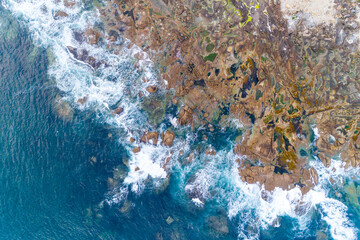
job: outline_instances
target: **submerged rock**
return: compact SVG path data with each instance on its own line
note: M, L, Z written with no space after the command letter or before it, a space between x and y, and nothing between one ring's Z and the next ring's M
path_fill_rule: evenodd
M54 104L54 108L56 112L63 120L70 121L73 119L74 115L74 110L70 105L69 103L68 103L64 100L58 97L57 99L56 97Z
M166 223L169 225L174 222L174 219L170 216L166 219Z
M229 229L227 219L227 217L220 215L222 216L211 216L208 220L208 225L217 232L221 234L227 234L229 233Z

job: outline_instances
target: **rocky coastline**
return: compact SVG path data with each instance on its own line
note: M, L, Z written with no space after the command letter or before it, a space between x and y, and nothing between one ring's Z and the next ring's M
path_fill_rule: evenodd
M203 135L204 143L208 142L209 135L235 118L242 124L241 132L233 143L240 177L244 182L262 184L268 192L277 187L284 189L300 188L302 193L306 193L318 184L318 172L308 164L312 158L320 159L325 167L329 167L333 158L339 158L349 167L360 167L360 82L359 11L360 5L358 1L329 1L310 0L296 4L292 1L206 0L194 1L176 0L135 0L127 1L111 0L96 4L103 22L103 26L91 26L84 32L78 34L79 41L85 41L92 45L106 44L108 49L116 54L124 47L123 37L143 50L134 56L141 62L147 57L154 62L160 77L159 82L146 88L147 93L139 91L137 95L142 100L144 109L148 112L149 121L155 126L160 124L167 108L176 108L178 126L188 126L193 132L202 127L208 134ZM175 129L168 129L163 132L154 132L149 129L138 139L130 139L135 155L142 150L137 143L171 146L177 137ZM69 47L69 51L74 57L96 68L107 63L88 55L86 51ZM209 144L205 154L216 155L216 150ZM54 18L68 18L67 12L57 12ZM122 108L117 108L113 114L122 114ZM163 168L167 167L170 157L164 160ZM85 97L78 101L81 105L86 101ZM68 2L67 7L71 8L75 4ZM187 156L192 161L194 154ZM325 7L324 13L317 14ZM146 77L141 80L146 83Z

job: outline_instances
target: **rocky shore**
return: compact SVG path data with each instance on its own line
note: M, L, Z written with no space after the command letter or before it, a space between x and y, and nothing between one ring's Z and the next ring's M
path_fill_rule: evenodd
M112 0L98 5L104 27L92 26L78 37L92 45L106 43L108 49L117 54L124 46L122 38L128 39L143 50L154 63L164 81L146 89L147 93L139 92L139 98L143 98L143 105L149 112L149 119L155 127L163 120L165 108L172 107L177 108L177 125L191 127L192 132L202 127L210 133L236 118L242 125L243 130L234 143L234 153L240 157L234 159L239 165L239 174L242 180L251 183L258 183L270 191L277 187L289 189L299 186L304 194L318 183L318 173L308 164L311 159L320 159L328 168L333 158L339 158L349 167L360 167L360 82L359 11L360 5L358 1L305 0L297 2L293 1L207 0L194 1L176 0L135 0L127 1ZM132 139L132 143L157 144L161 141L164 146L171 146L176 137L176 131L153 132L149 129L140 139ZM94 68L107 63L95 59L83 51L68 47L74 58L82 60ZM67 17L66 12L59 12L54 16L60 18ZM141 52L135 56L140 62L146 57ZM209 155L216 155L216 150L207 150ZM141 151L140 147L135 146L133 153ZM166 100L155 99L165 95ZM208 138L205 134L202 141L207 142ZM114 114L121 114L122 110L116 110ZM164 166L169 162L166 158Z

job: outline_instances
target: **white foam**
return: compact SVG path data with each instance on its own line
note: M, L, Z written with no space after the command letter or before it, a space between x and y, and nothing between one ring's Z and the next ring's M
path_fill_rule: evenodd
M125 178L124 183L132 185L132 191L137 192L141 192L143 187L143 181L149 177L162 179L166 178L167 174L162 166L161 166L166 159L170 155L166 150L162 152L162 147L158 146L148 145L142 145L140 153L133 153L130 162L130 168L129 166L130 171L127 177Z
M198 198L193 198L191 201L198 207L203 207L204 206L204 202L202 201Z
M322 166L320 160L317 161L321 170L318 170L319 176L319 185L314 189L303 196L299 188L288 190L277 188L271 193L265 191L264 188L256 184L248 184L240 180L238 170L238 166L234 159L238 158L231 153L233 152L219 151L215 157L202 155L193 160L192 170L187 169L187 173L195 172L190 181L186 184L185 188L190 194L193 190L198 197L191 200L198 199L203 202L216 199L216 201L228 209L228 217L232 219L240 216L239 225L239 239L259 239L259 228L266 229L270 226L277 227L281 225L280 216L289 216L297 220L298 224L297 229L301 230L304 234L311 220L313 211L319 211L329 226L333 239L356 239L356 231L347 213L347 208L345 204L338 200L327 197L328 193L325 183L329 183L329 177L344 176L344 169L339 166L334 166L337 170L335 171ZM353 174L358 174L358 169L352 169Z

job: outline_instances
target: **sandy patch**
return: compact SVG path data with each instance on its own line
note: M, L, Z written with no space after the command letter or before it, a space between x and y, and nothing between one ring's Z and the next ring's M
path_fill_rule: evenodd
M281 9L284 14L291 18L299 13L308 14L312 19L315 24L319 24L323 23L328 24L334 22L336 13L335 5L334 0L281 0Z

